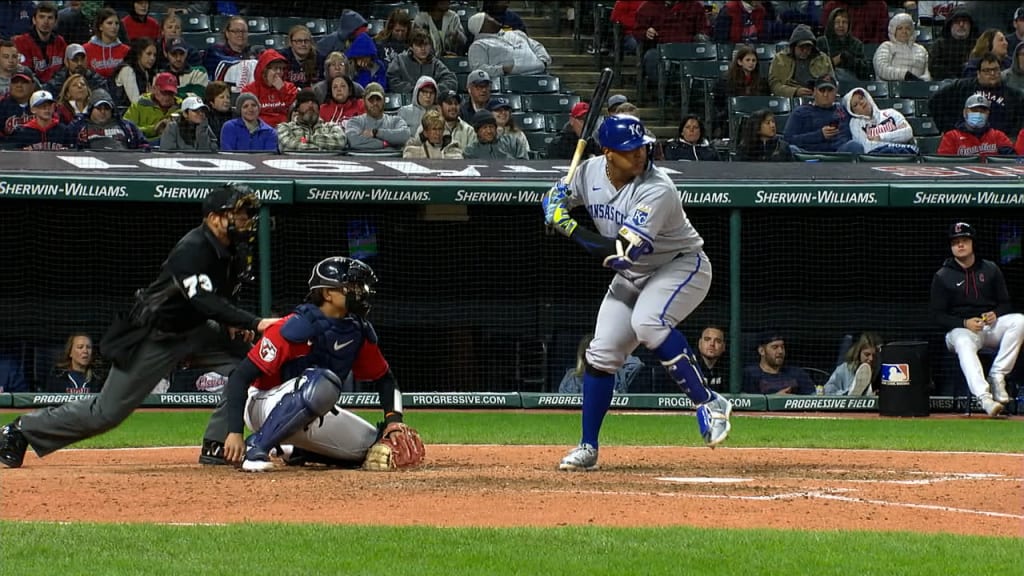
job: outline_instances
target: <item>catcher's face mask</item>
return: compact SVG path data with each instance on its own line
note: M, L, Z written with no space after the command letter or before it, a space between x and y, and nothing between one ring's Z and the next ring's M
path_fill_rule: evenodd
M346 298L346 308L349 313L362 317L367 315L372 307L370 299L376 293L371 283L348 282L342 288Z

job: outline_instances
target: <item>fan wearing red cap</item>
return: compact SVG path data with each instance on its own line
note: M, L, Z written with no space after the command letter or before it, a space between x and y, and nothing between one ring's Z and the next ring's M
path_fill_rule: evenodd
M578 102L571 108L568 122L564 126L559 134L549 144L547 148L547 158L554 159L570 160L574 154L577 144L580 139L583 130L585 119L590 108L589 103L583 102ZM593 138L589 138L582 160L602 154L600 148Z
M36 87L35 82L29 74L22 72L17 72L11 78L8 93L0 101L0 121L3 127L3 134L7 136L13 133L16 128L31 119L31 112L29 108L29 100Z
M173 115L180 113L181 98L177 97L178 83L177 77L167 72L162 72L154 79L152 92L141 95L138 101L132 104L124 115L124 118L136 124L149 141L153 142L159 139L167 125L172 119Z

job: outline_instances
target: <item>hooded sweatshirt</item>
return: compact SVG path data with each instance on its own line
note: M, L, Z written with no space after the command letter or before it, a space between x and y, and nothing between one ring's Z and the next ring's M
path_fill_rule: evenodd
M72 124L69 129L69 145L82 149L148 149L149 145L145 137L135 124L120 117L116 109L112 110L110 121L105 124L96 124L91 117L92 108L101 100L113 102L111 97L106 91L98 90L92 93L89 109Z
M967 98L976 93L986 96L990 103L989 125L1008 134L1016 133L1024 123L1024 93L1001 84L988 87L982 86L976 77L959 79L943 85L934 93L929 101L929 110L938 129L943 132L950 130L962 119L962 111Z
M934 275L930 290L929 309L934 322L947 331L964 326L964 320L979 316L984 312L993 311L999 316L1012 313L1012 304L1004 277L998 266L993 262L976 257L974 264L965 270L954 258L950 257L945 260L942 266Z
M318 41L316 47L318 52L325 55L335 51L345 53L354 37L366 31L368 24L365 18L355 10L343 9L336 31L326 35Z
M256 67L253 81L243 87L242 92L250 93L256 96L260 103L260 118L272 127L276 127L279 123L286 121L298 91L295 85L285 80L280 89L267 85L264 79L264 74L268 65L272 62L279 61L287 63L286 59L274 49L267 49L260 54Z
M993 155L1014 155L1013 143L1005 133L986 124L983 128L977 129L967 126L965 121L961 120L954 129L944 132L936 154L952 156L978 156L985 157Z
M389 65L387 69L387 76L390 91L398 93L411 93L415 80L423 76L428 76L434 79L438 85L439 94L452 90L458 91L458 83L457 76L438 58L432 52L425 64L415 60L411 48L397 56Z
M933 80L939 80L960 77L962 69L980 34L972 15L961 5L954 10L945 21L939 38L935 39L931 44L928 49L930 61L929 66ZM964 18L971 22L970 32L965 39L955 39L952 35L951 30L953 19Z
M850 132L853 140L862 144L865 154L884 147L885 151L890 153L899 151L900 147L906 147L906 153L915 153L917 148L911 145L914 139L912 128L901 113L891 108L882 110L876 105L871 95L864 88L853 88L843 98L843 107L850 115ZM861 94L868 103L871 109L871 116L859 116L853 112L851 103L853 97L857 92Z
M349 85L349 95L344 103L339 103L331 97L327 97L323 104L320 107L320 117L325 122L341 123L351 118L365 113L365 103L362 97L357 95L354 82L349 77L344 77L344 81Z
M438 87L434 79L428 76L422 76L417 81L412 93L412 101L410 104L400 107L397 113L411 129L420 125L421 120L427 109L419 105L419 92L425 86L432 86L437 94Z
M62 67L67 45L63 37L54 30L47 41L41 40L35 30L33 29L12 39L18 50L23 64L30 68L41 83L47 83L56 71Z
M449 10L443 14L440 27L436 24L428 11L420 11L414 19L413 25L422 29L430 35L435 51L439 54L456 54L462 52L468 40L460 19L457 13L452 10Z
M788 50L777 53L771 62L769 70L769 83L773 94L778 96L793 97L797 95L797 90L802 87L807 87L809 81L833 73L833 68L829 56L819 51L815 45L806 61L801 61L793 56L797 45L804 42L815 42L815 35L809 26L801 24L796 27L790 37Z
M841 37L835 34L835 19L838 14L844 14L849 17L848 12L840 12L834 11L829 15L824 34L817 39L818 48L824 53L828 54L830 58L839 55L841 61L834 67L847 70L860 79L868 79L872 73L871 64L865 58L863 43L848 31L846 35Z
M352 77L355 82L364 88L373 81L381 85L385 92L389 91L387 76L387 68L377 55L377 47L370 35L363 33L356 37L353 41L346 54L350 62L350 67L353 71ZM371 65L367 68L359 68L352 60L361 57L371 57Z
M1020 42L1014 51L1012 57L1013 61L1011 67L1002 72L1003 85L1007 86L1014 89L1024 91L1024 70L1020 65L1020 56L1024 51L1024 42Z
M928 67L929 55L923 46L914 42L913 33L907 42L901 42L896 39L895 33L898 26L909 24L913 30L914 26L912 17L904 12L893 16L888 27L889 41L882 43L875 53L873 63L876 77L881 80L894 81L901 81L911 79L906 77L908 73L923 81L930 81L931 77Z
M129 46L116 39L111 44L103 43L99 36L95 35L83 45L86 54L86 66L101 76L108 79L112 77L114 72L125 58L130 50Z
M67 125L63 124L55 114L51 123L43 128L35 117L16 129L10 138L10 148L17 150L66 150L70 142L70 134Z

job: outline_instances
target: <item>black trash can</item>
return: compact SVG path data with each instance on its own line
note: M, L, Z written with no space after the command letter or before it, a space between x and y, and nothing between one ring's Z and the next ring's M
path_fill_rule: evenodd
M887 416L919 417L930 416L929 398L929 390L931 383L930 365L928 359L928 343L921 341L902 341L889 343L882 346L879 357L881 377L878 402L880 415Z

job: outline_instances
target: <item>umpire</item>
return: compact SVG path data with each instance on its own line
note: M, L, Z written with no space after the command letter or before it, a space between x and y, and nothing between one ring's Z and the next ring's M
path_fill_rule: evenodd
M24 415L0 429L0 463L12 468L20 467L30 445L41 458L73 443L115 428L138 407L162 377L169 373L187 356L194 365L213 368L222 373L229 373L244 354L256 331L261 331L275 322L276 318L261 319L232 303L243 277L249 274L252 260L249 250L255 237L259 201L246 185L228 184L211 191L203 202L203 222L184 236L170 252L157 279L145 289L138 290L130 312L116 319L101 341L100 350L113 365L100 394L94 397L45 408Z

